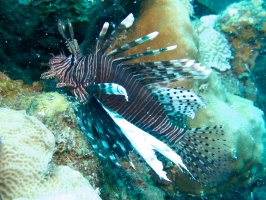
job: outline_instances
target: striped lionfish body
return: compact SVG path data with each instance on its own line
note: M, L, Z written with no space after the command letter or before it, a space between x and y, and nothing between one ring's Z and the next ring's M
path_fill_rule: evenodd
M167 83L185 79L203 79L209 76L211 70L207 69L199 64L187 59L151 62L132 63L126 62L144 56L150 56L174 49L176 45L164 48L121 57L117 56L118 54L156 37L159 32L154 32L111 50L106 51L121 32L132 25L134 20L133 15L129 14L108 36L107 32L109 24L105 23L100 33L94 52L85 56L81 54L77 43L75 39L71 23L68 21L70 40L66 36L63 23L59 20L59 31L66 41L71 54L68 58L64 53L52 57L47 65L52 69L42 75L42 79L56 76L59 81L57 87L67 86L77 99L81 102L77 110L77 118L82 129L87 135L93 147L101 156L110 158L115 164L120 165L116 156L128 158L128 153L133 147L161 178L168 180L162 164L156 157L154 150L165 156L187 172L194 178L204 183L222 179L221 173L225 171L226 166L222 164L226 159L226 154L220 152L221 146L225 145L223 140L216 142L217 135L223 134L221 127L216 126L204 128L188 129L183 126L178 126L175 120L194 116L197 110L205 106L202 100L192 91L181 88L167 88ZM104 148L98 148L99 144L95 139L96 134Z

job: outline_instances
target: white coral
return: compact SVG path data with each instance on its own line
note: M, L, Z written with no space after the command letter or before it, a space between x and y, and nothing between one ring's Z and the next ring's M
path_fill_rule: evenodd
M230 58L232 57L229 43L228 42L224 35L217 31L213 28L215 21L217 17L215 15L211 15L209 16L205 16L200 19L201 23L201 24L197 29L198 34L199 38L199 51L201 59L202 62L209 67L215 68L221 71L224 71L231 68L229 61Z
M29 116L23 111L16 111L4 108L0 108L0 147L1 151L0 160L0 199L47 199L100 199L98 195L93 189L87 180L78 172L66 166L61 166L57 167L50 164L53 153L55 142L54 136L37 118Z

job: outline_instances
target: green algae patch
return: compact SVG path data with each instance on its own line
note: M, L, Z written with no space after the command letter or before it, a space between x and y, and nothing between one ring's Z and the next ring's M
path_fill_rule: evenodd
M40 95L33 99L30 107L28 111L28 113L36 116L45 117L51 117L62 112L66 111L69 106L69 104L65 97L62 95L56 92L51 92L53 93L44 93Z
M7 75L2 72L0 72L0 106L3 107L7 107L18 110L27 109L28 109L32 101L35 97L35 96L39 94L43 87L42 83L38 82L33 82L33 84L32 85L28 85L23 82L23 80L11 80Z

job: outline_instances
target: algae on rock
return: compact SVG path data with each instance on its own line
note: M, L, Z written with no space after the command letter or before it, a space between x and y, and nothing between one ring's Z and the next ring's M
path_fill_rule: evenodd
M28 113L32 115L43 117L53 117L57 114L61 112L66 111L69 106L68 104L69 104L65 97L56 92L52 92L50 93L44 93L39 95L32 99L32 102L29 109L28 108Z

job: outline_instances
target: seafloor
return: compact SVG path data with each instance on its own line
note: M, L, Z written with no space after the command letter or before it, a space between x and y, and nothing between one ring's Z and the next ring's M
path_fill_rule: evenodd
M242 200L266 200L266 178L265 174L266 158L266 133L265 128L266 96L266 2L262 0L193 0L138 0L132 1L102 0L0 0L0 143L0 199L73 199L77 200L86 199L138 200L143 199L151 200L208 199L227 200L231 199ZM169 161L164 161L165 170L171 182L161 180L158 176L134 150L129 156L135 166L135 169L122 158L118 158L122 166L116 166L108 159L101 158L94 151L87 138L78 125L75 112L77 104L72 95L67 88L56 88L56 78L47 80L40 79L41 74L47 71L49 67L41 64L47 63L53 54L57 55L62 51L68 54L65 42L58 31L57 23L59 18L65 22L70 19L82 53L86 55L95 47L98 35L104 22L109 22L112 28L124 19L129 13L133 13L135 21L132 27L124 32L112 45L120 45L154 31L160 31L158 37L132 50L130 54L177 44L177 49L157 56L136 61L142 62L188 58L192 59L213 70L211 75L205 80L189 80L174 82L168 87L182 87L193 90L206 102L206 107L199 110L194 119L187 119L185 126L190 128L220 125L224 126L224 136L227 144L217 152L223 157L223 150L229 153L230 163L225 165L222 173L207 177L208 182L201 183L184 174L180 169Z

